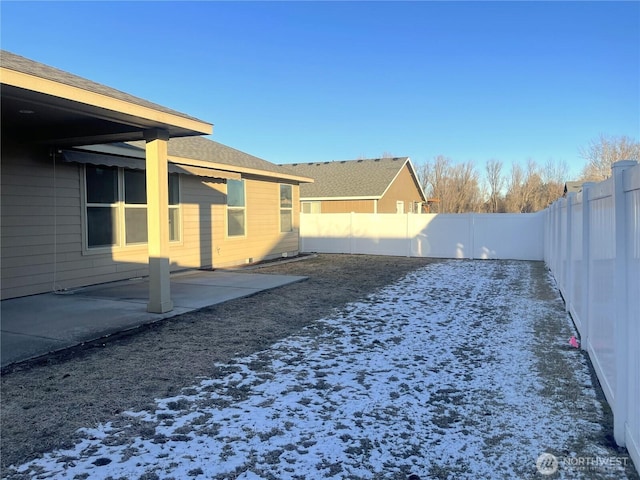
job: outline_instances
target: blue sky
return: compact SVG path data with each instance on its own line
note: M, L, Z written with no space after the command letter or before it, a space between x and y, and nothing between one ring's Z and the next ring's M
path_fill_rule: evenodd
M481 172L487 159L524 163L530 158L538 162L565 161L576 174L584 164L577 151L602 134L640 138L640 2L92 2L15 2L3 0L0 4L2 48L214 123L213 139L276 163L310 162L381 156L384 152L409 157L417 164L441 154L458 161L475 161Z

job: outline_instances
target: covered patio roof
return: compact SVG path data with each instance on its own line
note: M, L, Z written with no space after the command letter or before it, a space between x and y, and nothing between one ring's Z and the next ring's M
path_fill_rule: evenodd
M167 143L170 138L212 134L213 126L209 123L86 79L3 50L0 54L1 131L3 141L28 145L40 145L58 148L91 145L122 141L144 140L146 180L147 184L149 275L149 297L148 312L163 313L173 309L170 293L169 270L168 197L168 172Z
M3 50L0 54L0 64L2 135L17 141L62 146L75 146L122 141L143 140L145 130L161 130L167 132L169 137L178 137L211 134L213 129L212 124L100 84Z

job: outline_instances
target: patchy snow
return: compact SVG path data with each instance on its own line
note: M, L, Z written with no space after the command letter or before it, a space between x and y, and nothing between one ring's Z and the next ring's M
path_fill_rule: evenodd
M574 331L546 277L541 279L551 299L539 299L532 292L534 264L527 262L442 261L416 271L400 281L272 346L268 350L218 366L216 375L172 398L158 399L155 412L128 412L129 426L115 427L111 424L83 431L85 439L69 450L54 452L15 469L34 478L203 478L257 480L262 479L403 479L414 473L424 478L530 478L537 475L536 460L543 452L580 457L612 456L605 448L580 440L601 432L602 413L583 354L566 343ZM580 396L560 405L553 391L564 387L552 378L542 378L540 351L555 350L570 368L562 373L565 384L579 384ZM626 478L622 468L588 472L560 467L560 478ZM538 337L539 324L556 324L557 337L551 341Z

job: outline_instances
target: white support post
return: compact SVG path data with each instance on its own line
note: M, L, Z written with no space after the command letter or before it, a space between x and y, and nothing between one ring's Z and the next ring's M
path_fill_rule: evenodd
M154 129L145 132L144 136L146 143L146 169L147 203L148 246L149 264L149 302L146 310L153 313L163 313L173 310L173 304L170 297L170 275L168 209L168 173L167 144L169 137L168 132L158 129Z
M626 208L623 171L637 164L636 162L627 160L614 163L612 167L614 210L615 252L614 283L614 304L615 314L614 318L615 338L615 368L616 378L613 409L614 419L614 439L619 446L626 446L625 431L627 416L628 388L628 348L629 318L628 311L626 275L627 261Z

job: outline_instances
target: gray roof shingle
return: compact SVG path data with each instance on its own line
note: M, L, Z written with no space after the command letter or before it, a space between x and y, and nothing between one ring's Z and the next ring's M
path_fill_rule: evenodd
M4 68L26 74L49 80L103 95L162 112L201 122L202 120L134 96L118 90L44 64L40 63L5 50L0 50L0 65Z
M267 172L278 175L284 175L298 177L305 177L302 173L286 167L278 165L214 141L207 138L194 136L195 137L185 137L171 138L168 142L168 155L176 157L186 158L211 162L230 166ZM134 142L128 142L128 144L145 149L143 140Z
M293 164L287 165L294 173L315 179L315 183L301 185L301 198L355 197L380 198L410 158L407 157L369 159Z

